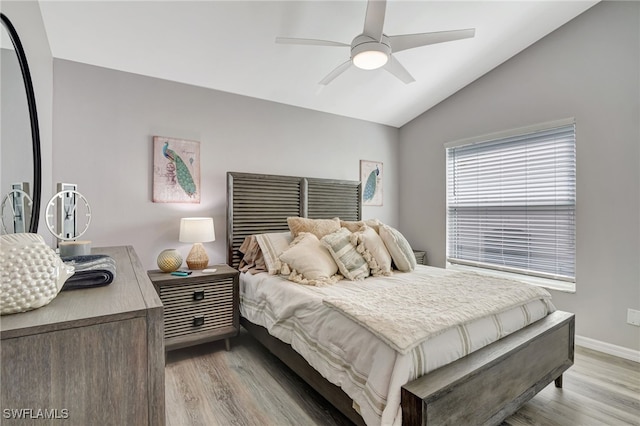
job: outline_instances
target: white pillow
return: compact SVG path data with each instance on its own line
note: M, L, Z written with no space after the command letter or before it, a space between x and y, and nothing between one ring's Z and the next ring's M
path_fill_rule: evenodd
M355 246L351 242L351 237L352 233L346 228L340 228L339 230L331 234L324 236L321 241L324 246L328 249L336 263L342 275L346 278L353 281L357 280L361 280L369 276L370 272L369 265L363 256L357 251Z
M404 236L397 230L387 225L384 224L379 226L379 234L383 241L393 260L397 269L404 272L408 272L414 270L416 266L416 260L412 248Z
M302 232L280 256L280 261L283 263L281 273L288 274L290 280L301 284L314 285L318 286L335 283L340 277L336 275L338 271L338 267L329 251L313 233Z
M361 231L354 233L357 238L356 242L358 247L358 252L362 253L364 258L367 260L373 276L387 276L392 274L391 267L392 258L385 245L382 239L374 229L365 225Z
M263 254L268 273L271 275L280 274L281 263L279 258L280 254L288 248L293 239L291 232L258 234L254 235Z

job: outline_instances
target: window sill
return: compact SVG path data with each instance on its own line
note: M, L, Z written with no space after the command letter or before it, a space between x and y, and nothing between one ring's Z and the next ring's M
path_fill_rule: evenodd
M492 276L516 280L552 290L568 293L576 293L576 286L575 282L570 282L537 277L507 272L492 270L471 266L447 263L447 269L466 271L471 271L482 274Z

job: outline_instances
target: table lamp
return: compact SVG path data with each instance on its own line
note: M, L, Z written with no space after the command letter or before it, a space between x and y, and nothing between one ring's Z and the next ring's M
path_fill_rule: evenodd
M213 218L196 217L196 218L181 218L179 240L181 242L194 243L186 259L187 264L189 269L194 270L201 270L207 267L209 260L202 243L207 242L215 241L215 235Z

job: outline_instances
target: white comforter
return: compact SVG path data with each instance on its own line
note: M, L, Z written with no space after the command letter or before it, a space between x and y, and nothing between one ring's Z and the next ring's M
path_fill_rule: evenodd
M555 309L548 299L536 300L495 315L491 315L468 324L456 326L422 343L405 354L400 354L365 328L323 303L323 299L348 295L355 297L369 290L404 285L437 276L447 276L458 272L419 265L413 273L396 272L390 277L371 277L359 282L343 280L334 285L326 287L303 286L279 277L262 273L254 275L242 273L240 283L240 308L242 316L254 323L265 327L272 335L289 344L329 381L341 387L354 401L354 405L368 425L401 425L400 390L402 385L426 373L462 357L542 318Z

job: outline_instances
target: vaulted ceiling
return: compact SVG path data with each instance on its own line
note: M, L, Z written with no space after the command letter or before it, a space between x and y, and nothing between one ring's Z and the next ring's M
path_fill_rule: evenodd
M333 68L349 59L349 47L306 46L275 44L277 36L330 40L349 44L354 37L362 32L367 5L366 0L348 1L45 1L40 6L53 57L155 77L399 127L438 103L594 5L598 1L420 1L388 0L383 33L392 35L476 28L476 37L402 51L394 55L415 78L416 82L405 84L383 69L367 71L352 67L325 87L318 84Z

